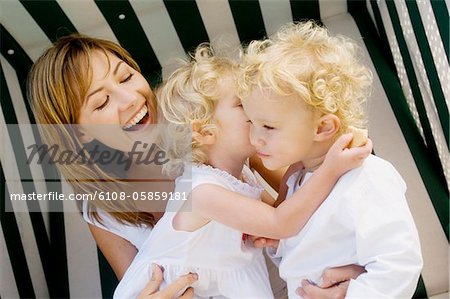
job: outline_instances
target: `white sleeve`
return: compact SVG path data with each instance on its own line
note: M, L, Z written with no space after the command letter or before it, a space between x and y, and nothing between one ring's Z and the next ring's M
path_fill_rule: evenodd
M406 190L405 183L393 168L391 173L385 173L382 177L378 177L370 182L366 189L361 191L353 205L354 209L351 213L354 221L356 237L356 248L358 263L365 266L367 273L360 275L357 279L350 282L346 298L411 298L415 290L423 264L418 234L404 194Z

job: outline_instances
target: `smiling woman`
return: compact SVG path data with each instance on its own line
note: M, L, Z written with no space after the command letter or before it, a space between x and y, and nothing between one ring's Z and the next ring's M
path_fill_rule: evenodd
M41 165L27 163L26 141L31 135L31 143L39 145L39 134L31 128L37 118L46 118L45 114L33 114L29 107L23 84L32 64L60 37L76 32L113 41L127 49L151 84L161 76L165 78L175 69L174 58L182 56L201 42L227 40L232 47L270 35L285 23L312 18L319 20L335 34L342 34L356 39L365 51L361 58L368 62L374 74L373 104L369 109L369 136L374 142L374 153L392 162L406 180L408 186L407 197L419 230L425 262L422 282L415 297L420 298L448 292L448 268L448 184L449 180L448 121L449 78L448 1L368 1L353 0L275 1L209 1L205 0L169 1L92 1L0 1L0 9L3 13L0 26L1 72L0 130L3 134L0 143L0 194L3 205L0 209L0 256L2 260L2 282L0 286L0 297L7 298L59 297L108 298L116 284L110 269L97 249L83 220L77 213L58 213L32 212L31 201L20 207L8 200L10 194L55 191L72 192L64 181L45 181L49 170ZM63 91L63 83L72 82L74 91L80 91L81 85L62 72L52 84L58 97ZM132 134L140 132L125 131L116 123L117 131L110 126L103 131L113 139L123 133ZM72 102L60 102L55 109L66 115L72 115ZM108 233L102 240L111 240L125 230L110 231L91 225L91 229ZM130 244L134 256L137 248L125 239L125 243L116 242L115 246L98 242L101 249ZM95 150L97 141L75 147ZM84 67L72 73L83 71L79 83L86 80L88 73ZM115 218L105 212L102 216L104 225L110 218L115 224ZM117 55L134 70L136 65L123 56ZM25 175L34 182L16 181ZM120 255L128 251L125 246L115 251ZM144 226L120 226L144 230ZM74 118L65 123L76 123ZM278 189L279 181L273 184ZM71 205L66 201L64 208ZM57 173L53 167L50 172Z
M158 119L155 97L148 83L141 74L138 66L126 51L118 45L112 42L80 35L71 35L61 39L43 53L33 66L29 75L28 86L28 93L31 104L43 134L44 140L47 144L58 146L58 150L50 152L54 161L60 161L65 153L69 152L75 155L74 163L56 163L57 167L76 193L93 194L104 191L126 194L143 190L164 191L172 191L172 181L161 174L161 164L133 163L144 153L134 154L137 145L152 143L151 139L144 142L139 137L144 134L148 139L154 135L148 133L152 130L152 126ZM155 212L164 208L137 206L130 196L124 196L125 200L94 200L82 203L83 214L99 247L111 265L118 278L122 276L143 241L147 237L160 214ZM153 147L141 147L140 151L147 153L146 157L158 155ZM117 157L117 161L107 160L114 163L97 163L106 154L110 157ZM131 178L143 179L147 185L125 182ZM157 183L152 184L147 178L157 179Z

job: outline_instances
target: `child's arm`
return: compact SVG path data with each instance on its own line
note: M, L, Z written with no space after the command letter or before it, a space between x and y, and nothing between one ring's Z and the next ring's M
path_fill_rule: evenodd
M345 135L339 138L328 154L323 165L316 170L311 178L294 194L292 199L285 201L276 209L256 200L241 195L216 185L208 184L197 186L191 193L194 212L203 218L214 220L251 235L262 236L275 239L285 238L295 235L307 222L311 216L328 195L341 175L347 171L360 165L364 159L370 154L372 147L370 141L363 147L349 149L345 148L351 140L351 135Z
M357 263L365 266L366 272L350 282L347 294L349 298L367 297L374 298L411 298L416 288L423 264L419 239L417 231L405 197L406 186L402 180L394 177L386 170L368 187L353 196L354 207L350 214L353 221L356 239Z

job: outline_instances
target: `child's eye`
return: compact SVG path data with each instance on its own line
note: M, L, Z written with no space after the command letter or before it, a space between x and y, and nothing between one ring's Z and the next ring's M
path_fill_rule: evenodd
M269 126L265 125L262 127L268 130L272 130L276 128Z
M130 73L124 80L120 81L120 83L124 83L127 82L132 78L133 74Z
M251 124L252 124L252 121L250 120L246 121Z
M94 110L100 111L102 110L106 107L109 102L109 94L106 98L106 100L99 106Z

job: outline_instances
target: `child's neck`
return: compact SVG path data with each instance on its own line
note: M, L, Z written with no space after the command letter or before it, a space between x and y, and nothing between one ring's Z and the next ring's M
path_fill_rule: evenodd
M243 167L245 163L245 159L224 159L222 155L222 157L218 157L214 155L210 155L209 159L208 164L214 167L222 170L227 172L237 178L240 179L242 178L242 173Z

